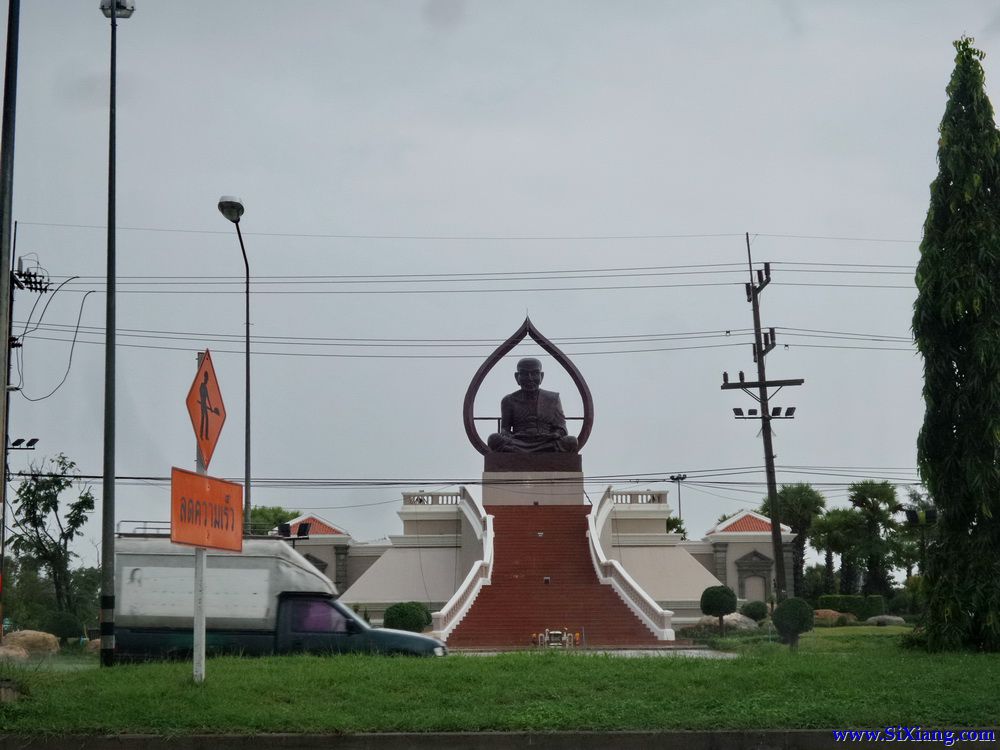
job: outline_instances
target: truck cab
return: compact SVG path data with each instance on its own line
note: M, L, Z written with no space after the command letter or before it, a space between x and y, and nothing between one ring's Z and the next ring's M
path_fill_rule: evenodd
M350 609L329 596L304 593L286 593L281 595L279 607L276 650L280 653L291 652L322 652L345 653L356 652L394 654L443 655L447 652L444 644L434 638L410 632L381 628L373 628Z

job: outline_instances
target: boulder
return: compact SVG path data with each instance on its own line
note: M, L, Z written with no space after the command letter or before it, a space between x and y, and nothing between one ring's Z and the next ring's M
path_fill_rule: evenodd
M101 647L101 643L100 638L89 639L85 647L85 651L88 653L95 653L99 652Z
M905 620L900 617L889 615L879 615L868 618L865 623L869 625L883 626L898 625L905 625Z
M725 626L727 631L731 629L743 631L748 630L757 630L759 626L756 621L739 613L735 612L729 614L724 617ZM701 627L718 627L718 618L711 616L704 616L696 623Z
M814 619L823 622L835 623L840 617L845 617L848 622L855 622L858 618L852 613L843 613L830 609L818 609L814 611Z
M59 642L55 635L39 631L27 630L21 630L9 633L4 637L0 645L20 647L30 654L53 654L59 651Z
M27 661L29 657L28 653L24 648L17 646L0 646L0 663L21 663Z

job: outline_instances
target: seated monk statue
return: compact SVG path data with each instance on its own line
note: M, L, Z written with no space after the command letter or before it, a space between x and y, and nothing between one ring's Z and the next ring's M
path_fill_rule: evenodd
M513 452L528 453L553 452L576 453L578 449L577 437L567 435L566 422L558 393L540 389L543 375L540 360L533 358L526 358L518 361L515 379L521 389L506 396L501 400L501 419L500 432L489 436L488 445L492 452Z

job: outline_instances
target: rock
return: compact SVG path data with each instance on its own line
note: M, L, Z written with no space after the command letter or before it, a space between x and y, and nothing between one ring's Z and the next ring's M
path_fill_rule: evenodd
M6 646L0 646L0 663L19 663L27 661L29 657L28 651L21 647L17 646Z
M39 631L25 630L11 632L7 634L0 645L20 647L30 654L53 654L59 651L59 642L55 635Z
M814 611L814 619L823 622L835 623L839 618L844 617L847 622L855 622L858 618L852 613L843 613L830 609L818 609Z
M889 615L879 615L868 618L865 623L869 625L883 626L898 625L905 625L905 620L900 617Z
M727 630L733 629L742 631L749 630L758 630L758 624L754 620L739 613L734 612L724 617L725 626ZM700 619L697 624L702 627L718 627L718 617L706 616Z
M101 643L99 638L95 638L88 641L85 647L85 651L88 653L95 653L100 651Z

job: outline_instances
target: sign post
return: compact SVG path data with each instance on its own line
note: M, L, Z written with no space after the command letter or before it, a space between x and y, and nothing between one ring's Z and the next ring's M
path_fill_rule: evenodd
M243 524L242 485L236 484L173 467L171 475L171 542L195 546L194 615L194 679L198 684L204 680L205 634L204 586L207 548L219 549L242 552Z
M193 641L193 678L196 684L204 681L206 642L205 585L207 562L207 547L242 552L243 506L243 489L240 485L206 476L207 471L226 417L225 409L210 353L207 349L198 355L198 371L185 401L197 437L196 474L173 467L171 478L171 542L195 546Z

